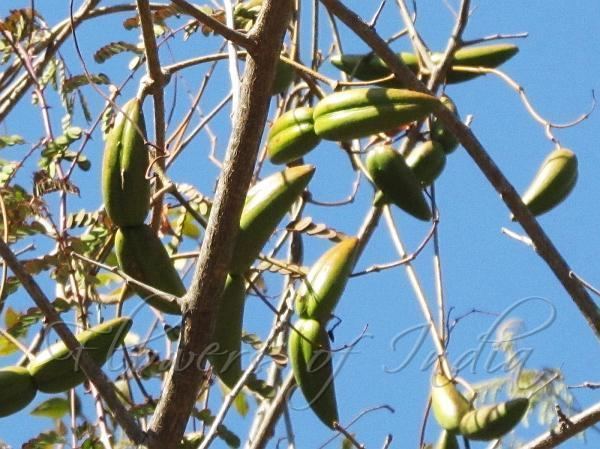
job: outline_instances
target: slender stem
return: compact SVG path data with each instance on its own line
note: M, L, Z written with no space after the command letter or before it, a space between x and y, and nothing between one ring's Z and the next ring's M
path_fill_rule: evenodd
M451 374L448 369L444 345L439 333L419 279L415 270L411 263L406 263L405 266L411 285L430 329L430 333L440 361L444 364L448 374ZM393 218L390 208L387 204L384 208L384 216L394 245L399 256L402 258L406 257L406 249L401 239Z

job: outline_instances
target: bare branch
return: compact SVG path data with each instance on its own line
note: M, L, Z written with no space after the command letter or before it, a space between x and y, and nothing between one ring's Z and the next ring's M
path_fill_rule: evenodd
M560 444L579 433L599 422L600 422L600 402L569 418L570 425L566 426L558 426L541 435L535 439L522 446L521 449L548 449L556 447Z
M165 115L164 92L165 79L161 68L157 45L155 39L153 21L150 6L148 0L136 0L139 16L146 59L147 73L150 81L149 88L154 100L154 118L155 134L154 132L155 143L154 147L157 166L163 171L165 164L164 156L165 152ZM160 194L153 204L151 221L153 230L156 231L160 224L162 212L163 196ZM160 189L161 185L160 180L157 179L156 188Z

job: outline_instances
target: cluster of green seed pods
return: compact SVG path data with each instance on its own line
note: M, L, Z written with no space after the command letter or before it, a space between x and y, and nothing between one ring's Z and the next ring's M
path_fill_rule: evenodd
M359 240L353 237L342 240L324 253L311 268L298 291L294 301L296 312L299 316L290 333L288 348L294 377L310 407L321 421L331 429L338 418L338 414L334 383L330 346L325 326L344 291L348 279L356 262Z
M149 164L149 155L145 144L146 136L146 129L141 99L135 98L126 103L118 113L113 127L107 134L103 160L102 181L102 192L107 214L119 228L115 240L115 250L120 267L125 273L139 281L163 292L179 297L185 294L185 288L165 249L160 240L152 230L144 224L150 205L150 183L146 176ZM135 290L148 304L165 313L180 314L181 310L175 300L171 301L158 296L145 289L135 286Z
M83 383L86 378L79 365L79 356L70 351L63 342L59 341L38 354L26 367L11 366L0 369L0 417L8 416L26 407L34 398L38 391L49 393L57 393L67 391ZM100 324L75 335L82 348L98 365L102 366L111 356L118 346L122 344L132 324L131 317L119 317Z
M281 115L273 124L270 130L266 148L268 157L275 164L290 163L302 157L318 145L322 139L340 141L370 136L374 134L387 132L425 118L440 104L440 98L404 89L380 88L363 88L342 91L326 96L313 107L295 108ZM366 164L371 179L387 199L417 218L428 221L431 217L431 211L423 194L422 187L430 185L442 172L446 161L446 155L457 147L456 138L433 120L430 140L421 143L405 158L387 146L381 146L369 152ZM448 97L442 97L441 102L456 113L456 108Z
M521 421L529 406L529 400L525 398L517 398L495 404L474 408L458 389L453 381L437 371L432 380L431 399L433 415L443 431L436 445L436 449L453 449L458 447L455 435L461 435L470 440L488 441L500 438L508 433Z

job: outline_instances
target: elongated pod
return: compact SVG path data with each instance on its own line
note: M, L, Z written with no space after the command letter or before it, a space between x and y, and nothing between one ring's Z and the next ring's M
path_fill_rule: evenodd
M144 225L135 227L120 228L117 232L115 239L115 251L119 265L124 272L141 282L164 292L180 297L184 295L186 291L185 287L167 252L162 243L149 226ZM175 301L169 301L139 286L133 286L134 290L141 296L143 300L156 309L169 314L181 314L181 310Z
M459 449L459 445L457 439L456 434L453 433L446 430L442 430L439 438L434 447L434 449Z
M146 135L145 123L140 100L136 97L125 104L117 115L114 126L107 135L103 158L102 181L102 192L107 214L118 227L143 225L149 209L150 195L150 184L146 177L149 161L148 152L144 143Z
M245 283L243 276L239 275L228 275L221 298L213 335L213 347L209 354L209 358L215 373L229 388L233 388L242 374L241 359L241 343L245 296L246 296Z
M289 64L280 59L276 67L276 71L275 78L273 82L272 91L272 95L283 93L290 86L294 79L295 73L293 67Z
M467 399L462 395L453 382L441 373L436 373L433 378L431 391L432 407L433 413L436 420L440 425L444 429L451 432L456 432L460 425L462 419L471 408Z
M333 375L333 368L328 337L324 327L317 320L300 318L295 324L290 333L288 349L294 377L311 409L323 423L333 429L333 423L338 421L338 414Z
M486 45L463 47L456 52L452 62L452 66L446 77L446 82L450 84L464 82L483 75L485 73L479 73L460 71L458 67L461 66L473 67L494 68L498 67L510 59L517 54L519 50L517 46L513 44L502 43L504 44L498 44ZM439 61L442 56L441 52L432 56L434 62Z
M56 393L66 391L82 383L86 378L78 363L78 355L71 352L61 340L38 354L26 368L33 377L35 383L40 391L48 393ZM79 333L76 337L83 349L97 364L103 365L124 340L132 324L131 317L120 317L105 322Z
M402 209L417 218L425 221L431 219L431 211L429 206L426 201L418 179L406 163L403 157L389 146L385 145L380 145L368 153L366 161L366 167L370 176L377 187L384 195L387 200L395 204Z
M370 136L377 133L391 130L403 125L423 118L430 113L438 106L439 102L437 98L429 95L404 89L365 88L346 90L328 95L315 106L313 115L315 133L325 139L339 141Z
M33 377L27 369L19 366L10 366L0 369L0 417L4 417L13 414L26 407L34 398L37 392L37 388Z
M411 168L416 177L423 185L427 186L434 182L444 169L446 162L446 154L441 144L432 140L428 140L417 145L406 158L407 165Z
M305 155L318 145L321 140L314 132L313 115L313 109L309 107L302 107L290 110L280 116L273 124L270 130L267 143L267 154L271 162L275 164L282 164L291 162Z
M366 54L351 54L335 55L329 61L337 68L356 79L364 81L372 81L390 76L391 72L386 64L377 56L373 53ZM418 73L419 67L418 59L416 55L412 53L403 52L396 55L414 74ZM398 88L405 88L406 86L396 79L392 79L387 81L379 82L376 84L383 87Z
M261 250L278 224L307 186L314 173L315 168L311 164L287 168L264 179L251 188L247 195L246 202L240 220L240 228L234 248L230 270L231 274L243 274L258 256Z
M543 162L530 185L522 197L524 204L528 206L533 215L540 215L552 209L566 199L575 186L578 176L578 162L575 153L568 149L564 148L560 148L551 152Z
M511 431L521 420L525 414L529 406L529 400L526 398L517 398L497 404L485 406L469 412L462 418L459 429L460 433L469 439L487 441L499 438Z
M343 240L324 253L311 268L295 297L295 306L297 314L303 318L311 318L326 322L330 317L344 290L349 277L355 264L356 252L359 240L353 237Z
M463 82L483 75L483 73L460 71L459 66L473 67L496 68L514 56L518 51L518 47L511 44L494 44L487 45L464 47L456 52L446 78L446 83L450 84ZM378 57L371 53L369 54L345 54L332 57L331 62L334 66L355 78L364 81L373 81L390 76L391 72L385 63ZM415 54L402 52L397 54L398 59L402 61L414 74L418 73L419 69L418 59ZM403 83L395 79L377 82L378 86L394 88L402 88L406 87ZM430 56L435 63L439 62L443 54L435 51Z

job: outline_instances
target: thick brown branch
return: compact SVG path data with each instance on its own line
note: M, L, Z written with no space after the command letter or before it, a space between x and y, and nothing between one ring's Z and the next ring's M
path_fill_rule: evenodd
M100 394L129 438L136 444L145 444L146 436L117 397L112 383L87 352L83 351L78 341L62 320L47 297L33 278L23 267L9 247L4 241L0 240L0 255L45 316L47 324L54 329L72 353L79 355L78 362L84 372L97 389Z
M291 9L292 0L269 0L264 3L255 27L248 36L257 50L248 57L241 88L241 102L236 113L223 171L218 182L214 203L193 280L183 304L183 319L179 349L174 363L170 371L149 431L151 448L169 449L177 447L183 433L202 381L205 353L209 344L218 306L218 299L224 283L247 189L251 179L269 107L271 87L283 37Z
M441 106L434 112L448 129L454 134L501 197L519 223L531 239L537 251L556 276L577 306L598 338L600 338L600 310L583 286L569 276L572 270L526 206L522 202L516 190L500 170L471 130L466 126L445 107ZM320 0L328 9L359 36L387 65L396 77L412 90L430 93L381 38L358 16L337 0Z
M563 442L588 428L599 422L600 422L600 402L570 418L571 425L561 427L561 425L541 435L535 439L521 447L521 449L548 449L556 447Z

